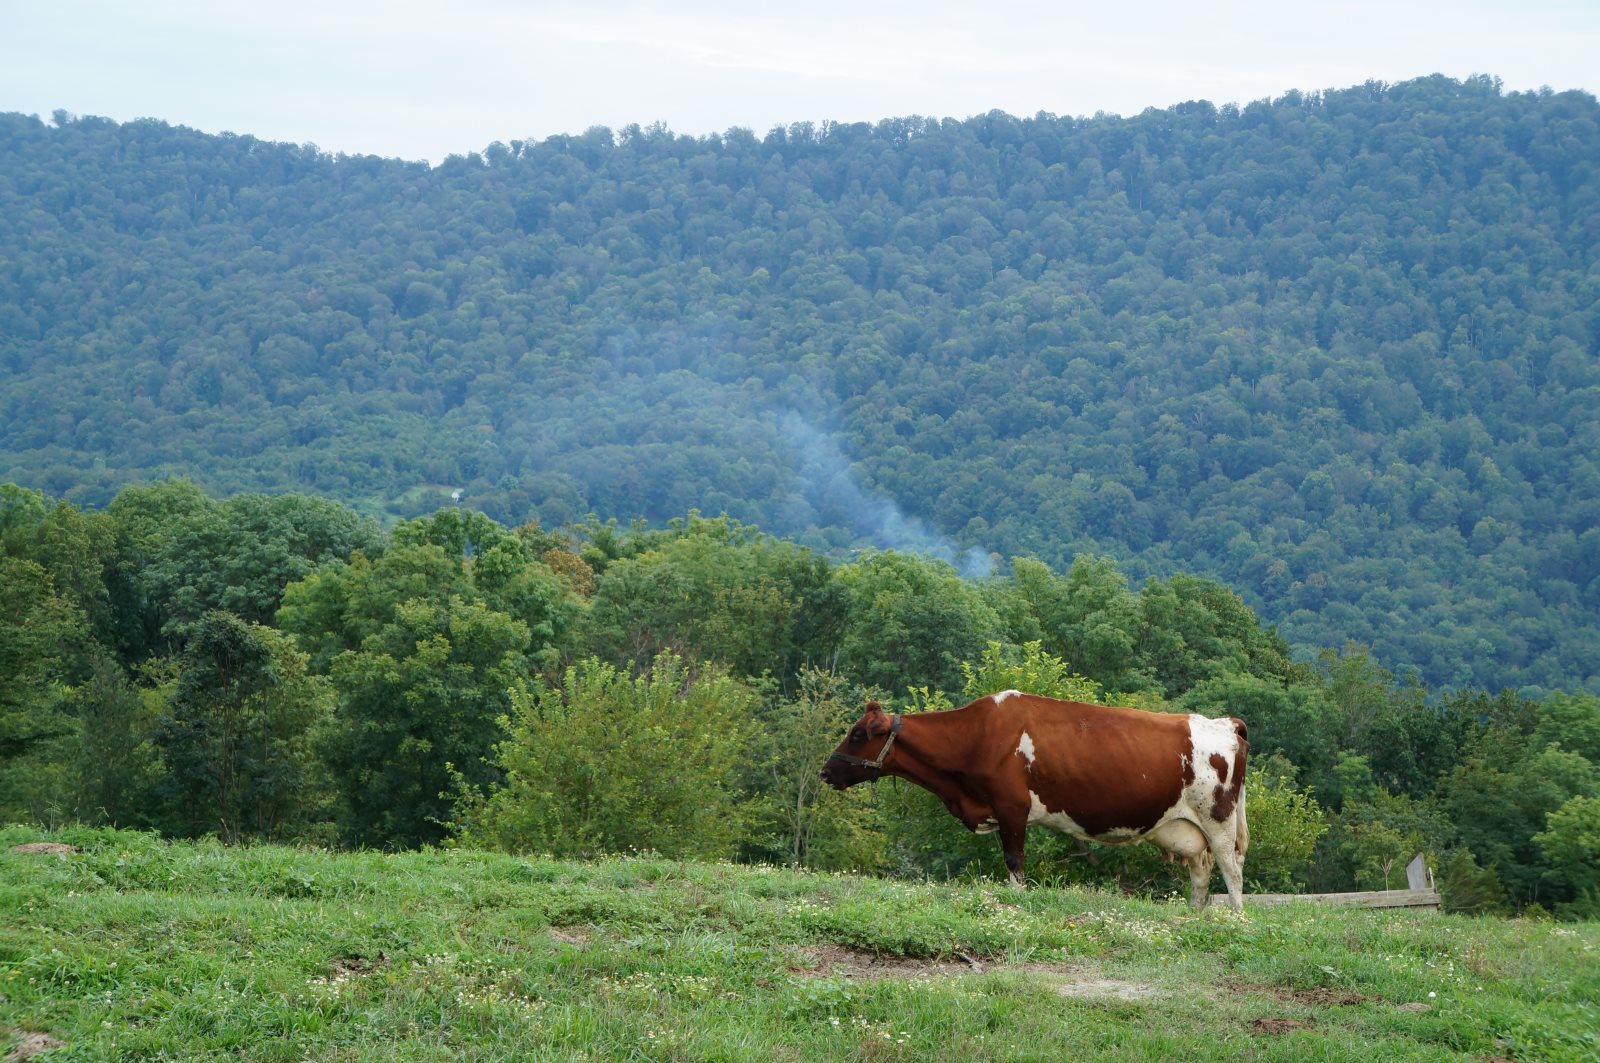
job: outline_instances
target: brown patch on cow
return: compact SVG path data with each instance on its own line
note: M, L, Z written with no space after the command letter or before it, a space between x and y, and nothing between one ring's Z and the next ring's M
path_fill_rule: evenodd
M72 845L54 842L32 842L14 845L11 851L18 853L33 854L54 854L61 855L78 854L83 852L82 848Z
M1232 815L1237 795L1237 787L1225 787L1220 785L1215 788L1212 815L1217 822L1225 822Z
M1247 729L1241 720L1233 719L1238 742L1231 786L1220 785L1215 789L1212 816L1218 823L1225 822L1232 814L1245 778L1249 748L1246 737ZM1219 768L1219 778L1223 783L1227 783L1228 773ZM1209 758L1214 766L1223 758L1214 754Z
M4 1058L4 1063L20 1063L41 1054L64 1046L64 1042L47 1034L36 1032L21 1032L19 1036L19 1041Z
M1167 811L1182 798L1187 779L1193 781L1193 747L1188 717L1029 697L1022 707L1029 710L1026 726L1038 752L1018 800L1025 801L1030 790L1049 813L1067 815L1088 838L1102 839L1113 832L1143 833L1153 829ZM1007 725L1015 725L1012 712Z
M1276 1035L1309 1028L1310 1024L1306 1022L1290 1018L1276 1017L1260 1017L1252 1020L1252 1030L1256 1032Z
M1219 783L1223 785L1227 784L1229 772L1229 764L1225 757L1217 753L1212 753L1209 758L1209 763L1218 775Z

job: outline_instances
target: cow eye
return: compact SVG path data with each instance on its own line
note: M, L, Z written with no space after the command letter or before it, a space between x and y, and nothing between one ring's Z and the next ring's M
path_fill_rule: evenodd
M865 731L862 729L857 729L852 734L851 742L856 743L864 741L866 737Z

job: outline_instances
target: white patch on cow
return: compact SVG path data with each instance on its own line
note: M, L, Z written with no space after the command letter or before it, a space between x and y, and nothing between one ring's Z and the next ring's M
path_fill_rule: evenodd
M1009 698L1022 696L1022 691L1011 689L995 693L991 696L994 704L999 705Z
M1077 822L1064 812L1052 812L1043 803L1037 794L1030 790L1030 810L1028 820L1029 825L1040 824L1073 836L1086 839L1090 837Z
M974 829L974 833L982 835L994 832L998 827L998 821L994 817L990 817L983 821Z
M1212 719L1196 714L1189 714L1194 781L1189 790L1190 800L1201 815L1209 815L1215 804L1217 787L1223 785L1221 776L1211 759L1214 754L1221 757L1227 769L1229 786L1233 783L1236 766L1237 738L1231 719Z
M1035 748L1033 740L1027 732L1023 730L1016 752L1024 757L1031 769L1035 761Z

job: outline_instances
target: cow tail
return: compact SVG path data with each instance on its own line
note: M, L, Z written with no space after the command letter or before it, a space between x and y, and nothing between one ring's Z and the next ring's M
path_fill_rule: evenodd
M1237 756L1234 777L1238 790L1237 800L1235 804L1236 852L1242 861L1248 848L1249 835L1246 811L1246 775L1249 750L1248 727L1242 719L1232 718L1237 741Z

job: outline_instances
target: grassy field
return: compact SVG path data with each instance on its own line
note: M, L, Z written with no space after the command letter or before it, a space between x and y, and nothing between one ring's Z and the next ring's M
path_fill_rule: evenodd
M1000 883L920 884L722 864L683 863L645 855L581 863L465 852L390 855L165 843L149 835L103 831L39 832L0 830L0 1054L55 1060L241 1059L264 1060L703 1060L1600 1059L1600 926L1290 906L1194 916L1184 906L1074 889L1013 892ZM41 840L81 851L17 852L14 846Z

